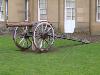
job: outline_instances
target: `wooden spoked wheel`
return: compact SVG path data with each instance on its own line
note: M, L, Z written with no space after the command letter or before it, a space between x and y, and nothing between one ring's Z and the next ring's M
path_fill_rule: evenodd
M42 52L47 51L48 51L50 47L51 47L54 42L54 30L51 24L47 22L41 22L37 23L37 24L34 30L33 31L33 41L34 45L36 48L37 49Z
M13 35L13 39L16 46L22 50L25 50L30 48L32 44L28 31L28 27L27 26L25 27L15 27Z

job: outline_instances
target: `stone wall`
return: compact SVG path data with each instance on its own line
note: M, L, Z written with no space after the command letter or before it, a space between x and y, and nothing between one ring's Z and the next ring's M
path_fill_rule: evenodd
M12 28L7 28L5 24L5 22L0 22L0 35L3 34L7 34L11 32L12 30Z
M76 3L76 25L75 32L88 32L89 34L90 28L90 15L89 17L90 11L90 5L89 1L91 0L77 0Z

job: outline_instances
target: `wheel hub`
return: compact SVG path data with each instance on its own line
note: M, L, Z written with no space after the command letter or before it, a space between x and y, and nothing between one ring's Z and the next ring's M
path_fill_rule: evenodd
M44 40L48 38L48 33L42 33L41 36L42 39Z

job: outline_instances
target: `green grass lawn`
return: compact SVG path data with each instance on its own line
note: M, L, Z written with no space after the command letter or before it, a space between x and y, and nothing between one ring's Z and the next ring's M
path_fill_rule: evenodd
M83 45L80 43L75 41L67 40L56 40L54 46L56 48L52 48L55 50L53 52L53 50L49 52L45 53L34 53L30 51L24 52L19 51L19 50L14 44L11 37L7 35L3 35L5 36L0 36L0 75L99 75L100 73L100 43L84 44Z

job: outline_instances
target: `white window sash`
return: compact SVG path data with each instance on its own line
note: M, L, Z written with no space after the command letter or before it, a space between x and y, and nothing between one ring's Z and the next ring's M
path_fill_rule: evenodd
M1 5L0 4L1 9L0 14L0 21L4 21L4 9L3 11L4 5L2 3L4 1L1 1Z
M8 20L8 0L6 0L6 20Z
M45 2L45 7L46 8L40 8L40 4L44 4L44 3L40 3L40 0L38 0L38 21L47 21L47 2ZM46 15L46 19L41 19L41 15ZM44 10L46 11L46 14L41 14L41 11Z
M28 13L29 9L29 0L24 0L28 3L25 3L25 8L26 6L25 11L25 21L29 21L28 20L29 11Z
M99 0L97 0L97 1L96 5L97 3L96 8L97 6L96 13L96 21L99 22L100 22L99 15L99 8L100 4L99 6Z

